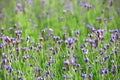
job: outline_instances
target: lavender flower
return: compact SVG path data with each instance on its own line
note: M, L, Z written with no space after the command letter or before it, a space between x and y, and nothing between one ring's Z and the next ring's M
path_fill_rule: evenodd
M47 76L50 75L50 71L49 70L45 72L46 77Z
M88 63L87 62L89 61L88 58L84 58L84 62Z
M75 33L73 34L78 35L79 33L79 31L77 30L73 32Z
M91 29L91 28L90 24L86 24L86 28Z
M73 43L73 39L72 38L68 38L66 41L66 44L71 45Z
M12 34L13 28L11 26L9 29L9 33Z
M7 59L3 59L0 61L4 64L8 63L7 62Z
M80 75L84 78L88 75L84 73L83 73Z
M113 4L113 0L109 0L110 6L110 8Z
M100 73L102 76L105 72L105 70L103 68L101 71L100 69Z
M73 65L77 64L76 63L76 60L73 58L70 59L70 64Z
M101 18L100 17L96 17L96 20L100 22L101 20Z
M65 71L68 69L66 67L62 67L62 70Z
M76 64L76 67L79 68L80 66L80 64Z
M69 65L70 62L67 60L65 61L64 62L65 65Z
M26 39L27 42L30 38L30 36L27 36Z
M100 53L101 55L104 54L104 50L102 49L100 49Z
M52 54L55 55L56 53L57 52L53 51Z
M35 68L37 72L41 72L43 70L41 68L37 67L35 67Z
M104 9L103 10L102 8L101 13L104 13Z
M83 47L82 51L84 54L88 54L88 49L84 48Z
M65 75L63 75L62 78L65 79L68 77Z

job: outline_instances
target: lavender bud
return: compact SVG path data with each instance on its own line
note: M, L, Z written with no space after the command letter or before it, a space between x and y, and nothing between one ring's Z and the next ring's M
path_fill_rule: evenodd
M63 75L62 78L65 79L68 77L65 75Z
M62 67L62 70L65 71L66 71L67 68L66 67Z
M84 60L87 64L88 61L88 58L84 58Z
M113 4L113 0L109 0L110 6L110 8Z
M84 73L83 73L80 75L84 78L88 75Z
M76 67L79 68L80 66L80 64L76 64Z
M30 38L30 36L27 36L26 39L27 42Z
M79 31L77 30L73 32L75 33L73 34L78 35L79 33Z
M42 37L38 40L43 41L45 39Z
M69 65L69 61L67 60L65 61L64 62L65 65Z
M103 68L101 71L100 69L100 73L102 76L105 72L105 70Z

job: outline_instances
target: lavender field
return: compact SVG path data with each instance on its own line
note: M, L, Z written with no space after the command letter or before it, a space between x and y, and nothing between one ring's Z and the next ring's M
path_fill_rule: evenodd
M120 80L120 0L0 0L0 80Z

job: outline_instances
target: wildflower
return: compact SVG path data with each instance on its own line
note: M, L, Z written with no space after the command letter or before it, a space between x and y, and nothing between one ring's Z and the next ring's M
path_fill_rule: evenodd
M53 29L50 28L49 31L50 34L53 34Z
M84 73L83 73L80 75L84 78L88 75Z
M63 10L63 12L64 14L68 12L68 10Z
M65 75L63 75L62 78L65 79L68 77Z
M84 62L88 63L86 62L88 62L88 58L84 58Z
M53 47L50 47L49 50L52 51L53 49Z
M4 53L2 53L2 59L6 59L7 57L8 56Z
M104 9L103 10L102 8L101 13L104 13Z
M96 31L95 27L91 27L91 31L94 32Z
M23 61L24 61L30 56L22 56Z
M73 65L77 64L76 63L76 60L73 58L70 59L70 64Z
M38 49L41 49L42 47L42 45L38 45Z
M108 69L105 69L105 74L109 73L108 72Z
M11 73L13 70L10 65L6 65L5 67L8 72Z
M96 20L100 22L101 20L101 18L100 17L96 17Z
M83 3L79 3L79 4L77 5L81 7L85 5Z
M110 8L113 4L113 0L109 0L110 6Z
M1 31L3 34L4 32L4 28L2 26Z
M84 54L88 54L88 49L84 48L83 47L82 51Z
M30 36L27 36L26 39L27 42L30 38Z
M53 40L56 41L60 40L60 37L58 36L54 36Z
M64 40L58 40L58 44L60 45L63 41Z
M64 62L65 65L69 65L70 62L67 60L65 61Z
M73 72L77 72L77 68L72 69L75 71Z
M62 70L65 71L66 71L67 68L66 67L62 67Z
M13 28L11 26L9 29L9 33L12 34Z
M73 39L72 38L68 38L66 41L66 44L71 45L73 43Z
M43 41L45 39L42 37L38 40Z
M7 59L3 59L0 61L4 64L8 63L7 62Z
M105 62L109 57L110 56L105 56L105 58L104 56L102 60Z
M95 63L98 63L99 61L100 60L95 60Z
M79 33L79 31L77 30L73 32L75 33L73 34L78 35Z
M35 67L36 71L41 72L43 70L41 68L37 67Z
M88 34L88 37L92 38L94 36L92 34Z
M80 64L76 64L76 67L79 68L80 66Z
M100 73L102 76L105 72L105 70L103 68L101 71L100 69Z
M104 22L107 23L108 19L106 18L104 18Z
M47 76L50 75L50 71L48 71L50 70L46 71L45 75Z
M86 24L86 28L92 29L91 28L90 24Z
M104 54L104 50L102 49L100 49L100 53L101 55Z
M110 45L111 44L106 44L104 48L104 50L108 50Z
M57 52L53 51L52 54L55 55L56 53Z
M93 75L94 74L88 74L89 79L91 79Z

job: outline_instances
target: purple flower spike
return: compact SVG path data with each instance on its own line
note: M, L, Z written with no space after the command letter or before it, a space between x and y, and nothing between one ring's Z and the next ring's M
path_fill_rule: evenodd
M100 22L102 20L100 19L102 18L98 17L95 19Z
M75 33L73 34L78 35L79 33L79 31L77 30L73 32Z
M101 71L100 69L100 73L102 76L105 72L105 70L103 68Z
M76 67L79 68L80 66L80 64L76 64Z
M88 74L88 77L91 78L92 78L93 74Z
M84 58L84 60L87 64L88 60L89 62L88 58Z
M27 42L30 38L30 36L27 36L26 39Z
M102 48L100 51L101 56L103 53L104 55L104 50Z
M40 72L41 70L42 72L42 69L38 67L36 67L36 71Z
M101 13L104 13L104 9L103 10L102 8Z
M76 63L76 60L73 58L70 59L70 64L73 65L77 64Z
M56 53L57 52L53 51L52 54L55 55Z
M86 28L92 29L91 28L90 24L86 24Z
M64 62L65 65L69 65L69 61L67 60L65 61Z
M65 75L63 75L62 78L65 79L68 77Z
M84 73L83 73L80 75L84 78L88 75Z
M5 63L6 65L7 61L6 59L2 59L1 61L4 65Z
M66 44L71 45L73 43L73 39L72 38L68 38L66 41Z
M113 4L113 0L109 0L110 6L110 8Z
M50 71L48 71L50 70L46 71L46 74L45 72L46 76L50 75Z
M2 53L2 59L8 58L6 57L8 56L4 53Z
M66 71L67 68L66 67L62 67L62 70L65 71Z

